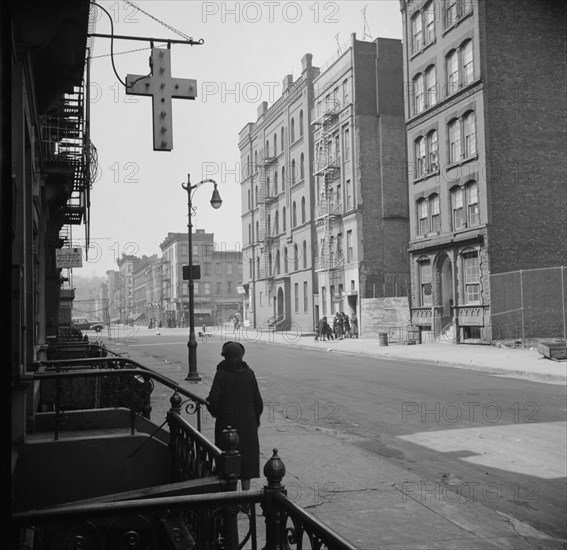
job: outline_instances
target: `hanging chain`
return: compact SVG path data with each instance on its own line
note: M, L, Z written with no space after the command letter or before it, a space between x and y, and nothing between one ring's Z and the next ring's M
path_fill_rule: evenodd
M138 5L134 3L129 0L123 0L126 4L133 7L139 11L157 22L173 32L189 41L193 41L192 37L189 36L157 18L141 9Z

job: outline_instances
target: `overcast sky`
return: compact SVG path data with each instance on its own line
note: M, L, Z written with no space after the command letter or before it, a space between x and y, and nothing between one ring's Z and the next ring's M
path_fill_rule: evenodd
M84 275L104 275L107 269L117 269L116 260L122 253L144 255L161 254L159 246L169 232L187 232L187 193L181 186L190 173L192 184L210 177L217 182L224 203L218 211L208 204L214 187L206 183L196 191L193 201L197 213L193 216L194 227L215 233L215 241L229 249L241 249L240 184L238 133L249 122L255 122L258 105L264 100L271 104L281 96L283 78L287 73L297 78L301 71L301 59L307 53L313 54L313 64L322 68L355 33L358 39L372 40L381 37L402 39L402 30L399 0L385 0L333 2L208 2L175 0L139 1L98 1L112 16L115 34L153 38L183 39L173 29L205 43L199 46L171 45L172 77L196 79L198 92L195 100L173 99L173 151L153 151L152 107L150 97L127 96L112 68L109 38L95 38L91 72L91 136L98 153L99 171L91 193L91 219L89 259L74 273ZM123 82L127 74L144 75L149 73L149 42L114 40L114 66ZM98 8L95 33L111 34L110 18ZM84 245L84 227L74 226L72 236L75 245ZM366 26L363 12L366 6Z

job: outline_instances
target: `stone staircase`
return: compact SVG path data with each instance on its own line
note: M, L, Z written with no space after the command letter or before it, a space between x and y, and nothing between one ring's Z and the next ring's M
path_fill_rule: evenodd
M440 335L435 338L436 343L443 343L452 344L456 343L456 330L454 325L455 324L451 323L442 330Z

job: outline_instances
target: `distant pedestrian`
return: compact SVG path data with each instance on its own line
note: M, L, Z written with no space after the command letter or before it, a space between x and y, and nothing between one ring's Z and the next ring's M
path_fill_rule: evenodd
M349 319L348 315L344 312L342 314L343 321L344 335L345 339L346 338L348 334L348 338L352 338L351 328Z
M358 321L357 316L355 312L353 312L351 316L350 321L352 337L354 338L358 338Z
M318 322L317 329L317 334L315 340L318 341L324 341L330 337L332 338L332 331L327 321L327 317L323 316Z
M333 329L335 337L335 339L342 340L343 338L343 321L342 316L340 312L336 312L333 323Z
M224 359L218 365L206 404L208 410L215 419L215 444L222 449L222 431L228 427L236 428L239 439L238 449L241 456L241 471L240 475L242 490L250 490L250 478L258 478L260 474L260 458L258 430L263 409L263 402L254 372L242 359L245 352L244 346L238 342L229 341L223 345L221 353Z

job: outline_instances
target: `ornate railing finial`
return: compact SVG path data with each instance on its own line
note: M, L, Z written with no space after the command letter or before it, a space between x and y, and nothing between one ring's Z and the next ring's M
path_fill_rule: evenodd
M264 467L263 472L266 477L268 481L268 485L273 488L280 487L282 479L285 476L286 470L284 463L278 455L278 449L274 447L273 451L273 455L266 463Z

